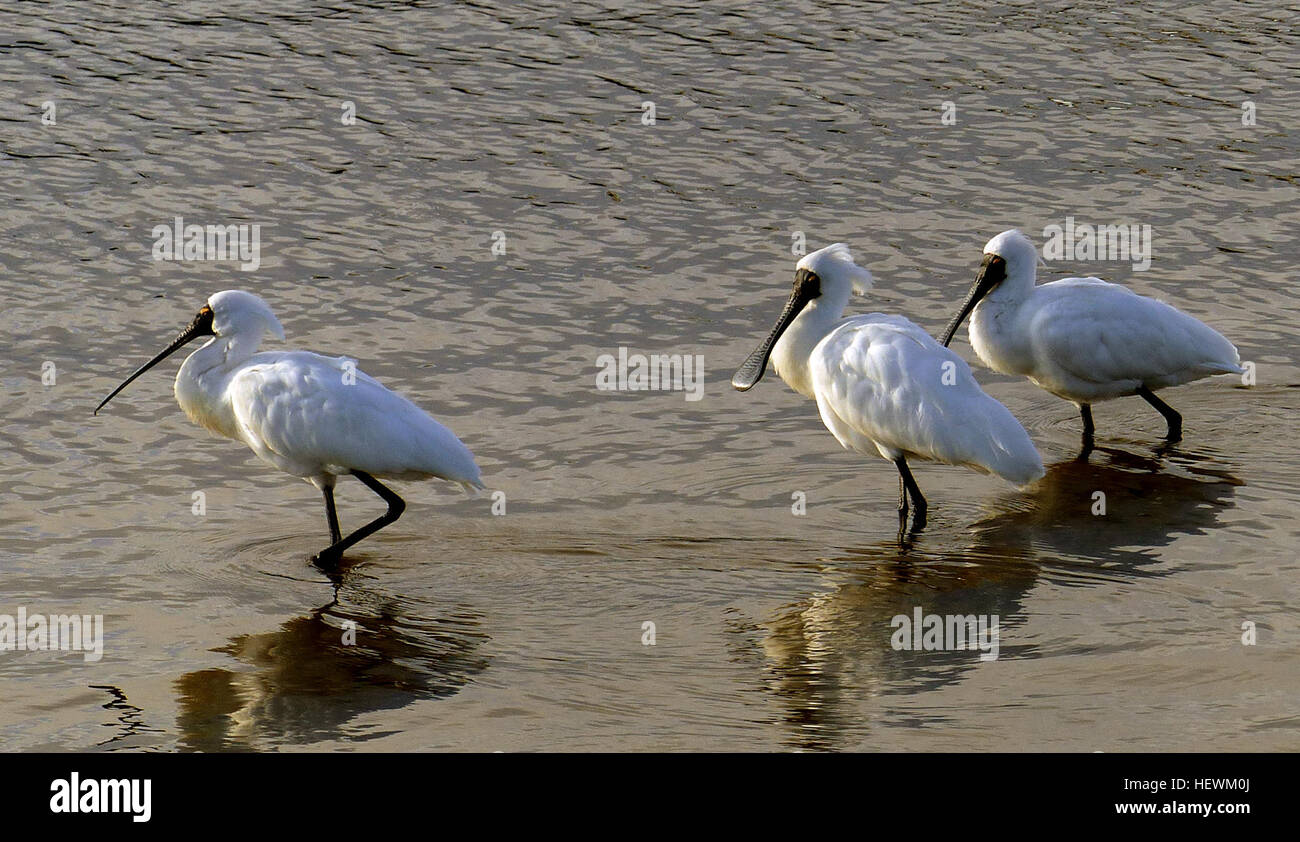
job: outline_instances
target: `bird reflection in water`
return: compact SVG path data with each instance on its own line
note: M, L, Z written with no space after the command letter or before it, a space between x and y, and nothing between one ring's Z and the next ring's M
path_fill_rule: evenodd
M384 736L386 732L348 724L370 712L401 709L417 699L451 697L487 667L488 659L478 651L487 637L479 628L480 615L466 607L438 608L411 598L379 595L361 585L361 578L344 572L337 575L335 599L306 615L288 620L272 633L240 635L216 651L228 653L246 666L242 669L208 669L187 673L176 682L181 712L178 718L182 749L202 751L248 750L329 740L363 740ZM354 643L347 631L355 623Z
M764 688L778 699L786 744L801 750L869 749L871 721L889 717L892 724L941 724L943 717L894 712L883 698L873 712L862 710L876 698L934 689L957 681L981 663L977 651L910 651L891 648L891 617L911 614L918 605L927 614L998 615L1000 623L1000 658L1039 658L1033 646L1015 643L1015 629L1026 621L1025 597L1041 575L1070 578L1072 585L1089 586L1117 579L1167 575L1173 570L1155 552L1179 536L1212 530L1241 482L1210 457L1163 449L1153 458L1111 448L1095 448L1094 463L1072 460L1056 463L1033 489L1000 497L990 515L969 527L968 545L959 549L936 546L942 534L926 535L901 548L891 540L821 560L830 587L786 607L766 623L733 622L732 631L752 642L762 654ZM1097 491L1104 492L1105 515L1096 515Z
M129 701L125 691L115 685L89 685L90 689L104 691L112 698L101 707L113 714L113 722L103 724L113 732L107 739L96 743L96 748L105 751L128 750L137 750L149 746L156 736L164 734L164 730L147 724L145 711Z

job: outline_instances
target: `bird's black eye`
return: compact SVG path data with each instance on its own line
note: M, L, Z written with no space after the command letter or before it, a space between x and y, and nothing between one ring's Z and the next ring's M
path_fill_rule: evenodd
M197 335L216 335L213 327L214 313L210 306L206 304L199 310L191 324L191 328L197 331Z

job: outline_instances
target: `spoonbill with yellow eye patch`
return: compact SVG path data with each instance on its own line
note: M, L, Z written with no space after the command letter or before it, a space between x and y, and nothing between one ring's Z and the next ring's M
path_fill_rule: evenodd
M1237 348L1216 330L1164 303L1094 277L1063 279L1035 286L1038 252L1027 236L1014 228L996 235L985 246L983 263L968 296L944 333L943 344L947 346L963 320L973 312L969 333L974 351L987 366L1001 373L1025 376L1046 391L1075 403L1082 417L1085 452L1091 447L1094 428L1090 404L1123 396L1139 395L1165 416L1168 442L1181 439L1182 416L1154 394L1156 390L1223 373L1243 373Z
M1016 485L1025 485L1044 475L1043 462L1023 427L1002 404L982 391L963 360L905 317L876 314L841 319L853 291L866 292L873 282L869 271L856 265L846 244L838 243L806 255L798 262L793 291L773 330L731 378L733 387L745 392L762 378L769 356L781 378L796 391L816 400L824 424L846 449L878 454L894 463L900 475L899 510L900 531L906 527L909 496L915 508L913 531L925 526L927 504L908 467L908 456L962 466L999 476Z
M469 449L450 431L412 403L356 369L353 361L302 351L256 352L265 333L284 340L284 330L266 303L256 295L235 289L214 293L183 332L168 347L129 376L95 409L95 414L133 380L197 337L212 337L184 361L175 380L175 398L190 419L214 434L246 443L257 456L282 471L307 480L323 492L332 544L311 559L327 565L336 563L349 547L399 518L405 507L404 501L376 477L406 480L440 478L481 490L480 472ZM332 494L337 478L350 473L388 503L388 512L343 538Z

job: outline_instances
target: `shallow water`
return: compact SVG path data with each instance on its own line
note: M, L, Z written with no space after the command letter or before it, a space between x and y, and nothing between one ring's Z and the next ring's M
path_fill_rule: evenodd
M0 310L5 484L0 485L1 611L104 614L104 659L87 664L79 653L0 652L0 740L7 750L447 749L1300 750L1297 559L1300 372L1293 258L1300 140L1295 23L1264 4L1139 7L961 3L871 7L836 3L664 5L653 11L575 2L442 7L338 2L325 11L261 2L143 10L100 4L0 7L0 80L9 93L0 116ZM937 334L966 290L988 236L1015 225L1034 235L1066 219L1153 226L1155 259L1146 273L1119 262L1053 264L1047 278L1094 273L1166 299L1224 332L1258 368L1252 389L1227 376L1162 393L1185 416L1185 441L1164 452L1160 416L1135 398L1096 407L1100 448L1080 463L1075 409L1028 384L975 367L978 379L1026 425L1050 469L1026 492L959 468L917 466L931 524L911 542L896 539L896 475L889 463L840 450L809 403L772 376L744 395L727 381L779 312L793 271L792 233L804 231L810 248L846 239L877 282L858 310L902 313ZM336 583L305 562L328 537L317 492L190 424L170 395L176 359L136 382L95 418L94 404L184 326L209 293L232 286L259 292L276 308L292 346L345 355L443 420L472 448L506 515L443 484L396 484L410 505L400 522L360 545ZM199 224L260 223L261 266L153 261L151 229L178 216ZM705 396L597 391L596 358L618 350L704 355ZM890 617L926 613L999 615L1001 653L894 651ZM338 494L345 529L379 512L373 495L346 479ZM1257 103L1258 125L1242 126L1242 101ZM1258 645L1241 645L1244 621L1257 623ZM355 102L356 125L341 125L341 102ZM57 125L41 125L44 101L56 102ZM941 124L943 101L956 103L956 125ZM1107 515L1092 515L1094 491L1106 493Z

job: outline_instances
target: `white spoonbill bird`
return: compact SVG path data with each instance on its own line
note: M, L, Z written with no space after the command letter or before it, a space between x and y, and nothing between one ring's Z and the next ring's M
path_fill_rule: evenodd
M195 338L212 337L184 361L174 382L177 401L190 419L215 434L246 443L258 457L282 471L307 480L323 492L332 544L311 559L333 565L346 549L399 518L405 507L403 499L375 478L414 479L442 478L469 488L482 488L480 472L469 449L449 430L404 397L393 392L357 369L351 360L298 351L256 353L264 333L284 340L284 330L266 303L255 294L228 289L212 295L184 331L168 347L129 376L95 409L95 414L132 381ZM336 478L351 473L388 504L388 512L345 537L341 535L333 494Z
M841 319L853 291L866 292L873 282L869 271L854 264L848 245L837 243L807 255L797 262L793 291L773 330L734 374L731 385L743 392L753 387L763 376L769 356L781 378L799 393L816 399L823 423L845 448L877 454L894 463L900 475L899 512L900 530L906 526L909 496L915 508L913 530L924 527L927 505L908 467L908 457L966 466L984 473L993 473L1017 485L1025 485L1044 475L1042 460L1023 427L1003 405L980 389L966 363L906 318L876 313Z
M1014 228L994 236L984 247L984 260L966 300L945 331L942 343L947 346L963 320L973 312L969 333L974 351L987 366L1001 373L1025 376L1046 391L1075 403L1082 415L1084 444L1090 446L1094 430L1090 404L1122 396L1140 395L1166 418L1168 441L1180 440L1182 416L1153 393L1159 389L1218 374L1243 372L1237 348L1216 330L1164 303L1094 277L1068 278L1036 286L1037 250L1028 237Z

